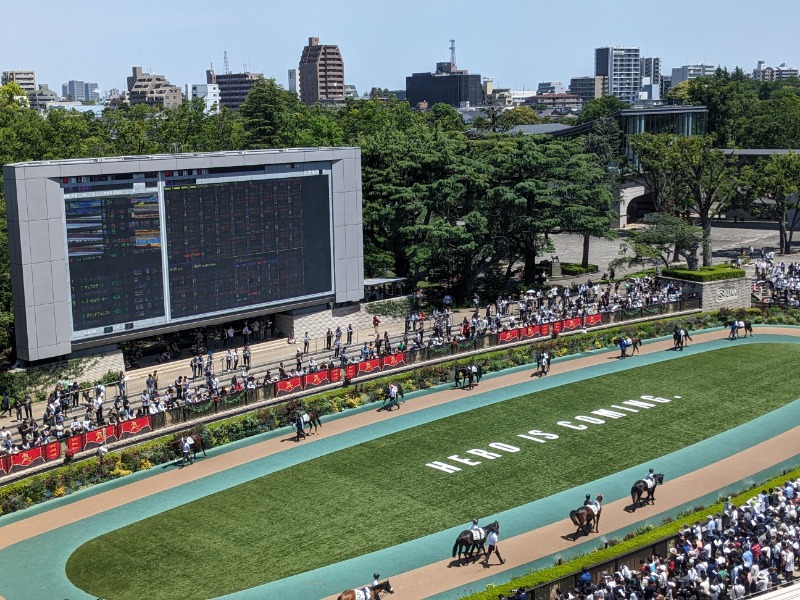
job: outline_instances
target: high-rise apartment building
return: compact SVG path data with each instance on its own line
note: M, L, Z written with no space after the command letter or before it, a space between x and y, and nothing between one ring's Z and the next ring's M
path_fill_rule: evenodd
M298 69L288 69L288 91L295 93L299 96L299 88L298 73Z
M607 76L594 76L574 77L570 79L569 92L578 96L584 104L592 100L608 94L608 87Z
M198 98L203 100L205 105L205 112L209 114L215 114L219 112L220 106L220 90L218 84L186 84L186 90L185 94L188 101Z
M661 79L660 92L660 96L662 99L666 99L669 92L672 87L672 75L662 75Z
M65 100L82 101L85 99L85 85L83 81L77 80L71 80L62 85L62 95Z
M130 105L145 104L161 105L165 108L173 108L180 105L183 100L183 94L179 87L172 85L163 75L144 73L141 67L132 67L132 75L127 78L129 96Z
M344 64L338 45L320 45L318 37L310 37L307 45L303 50L299 66L300 100L307 105L313 105L319 102L330 101L343 101L345 96Z
M798 69L787 66L785 62L776 67L770 67L765 65L765 61L758 61L757 65L752 74L753 79L760 81L773 81L785 79L792 77L798 77L799 73Z
M546 94L562 94L566 93L566 89L562 82L540 82L537 87L537 95Z
M0 79L0 85L4 85L10 83L17 83L23 90L27 94L33 93L37 91L35 71L17 70L13 70L11 71L3 71L2 76Z
M661 77L661 61L659 57L644 57L640 59L640 75L643 79L648 77L651 85L660 87Z
M714 65L701 64L687 65L672 69L671 83L671 87L675 87L682 82L704 76L713 76L717 68Z
M604 47L595 49L595 76L605 76L608 80L608 93L631 105L638 100L641 83L640 51L638 47Z
M206 83L210 85L217 85L219 89L220 105L233 110L237 110L245 100L248 94L256 82L264 78L263 73L253 73L249 72L237 73L228 73L216 74L213 69L206 70Z
M100 89L97 83L91 82L84 82L84 100L87 101L97 102L100 101L101 97Z

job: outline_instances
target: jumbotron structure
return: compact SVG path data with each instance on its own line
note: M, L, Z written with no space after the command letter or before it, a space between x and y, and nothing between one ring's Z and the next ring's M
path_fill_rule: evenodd
M17 357L29 362L68 356L77 350L98 349L120 341L273 312L324 309L335 303L356 302L363 297L363 250L360 149L356 148L315 148L102 158L21 163L4 166Z

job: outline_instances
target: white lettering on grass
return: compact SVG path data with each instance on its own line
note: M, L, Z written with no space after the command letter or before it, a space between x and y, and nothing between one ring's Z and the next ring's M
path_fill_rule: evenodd
M426 463L426 466L442 471L446 473L451 474L455 472L461 471L461 469L457 467L438 461L435 461L430 463Z
M648 395L644 395L639 397L642 399L659 403L667 403L671 402L671 400L666 398L650 396Z
M637 400L628 400L621 402L624 404L634 406L641 408L645 408L647 409L652 408L656 405L644 402Z
M507 444L499 442L493 442L488 444L491 448L512 453L519 452L520 448Z
M517 437L533 441L540 443L546 443L546 440L553 440L558 439L559 435L543 432L539 430L531 430L526 434L518 434Z
M598 419L594 417L584 416L585 415L580 415L575 417L576 420L578 420L592 424L604 424L605 422L604 420Z
M496 459L501 457L501 455L484 450L480 449L472 449L467 451L467 453L484 458L492 460Z
M617 405L611 405L611 408L615 408L620 410L624 410L633 413L638 413L639 411L635 409L627 407L625 407Z
M448 456L448 459L453 461L458 462L465 464L469 466L476 466L482 463L478 461L473 461L466 458L462 458L457 455Z
M598 410L592 411L592 414L613 419L617 419L622 418L626 416L625 414L605 409Z
M578 425L574 424L569 421L559 421L558 420L557 425L577 430L584 430L588 429L588 427L584 425Z

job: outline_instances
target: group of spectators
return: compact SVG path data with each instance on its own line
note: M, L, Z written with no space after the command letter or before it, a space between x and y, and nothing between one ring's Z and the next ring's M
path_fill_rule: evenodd
M639 571L631 571L626 565L613 574L603 572L598 582L594 582L590 572L584 568L577 588L571 591L558 590L557 600L716 600L739 599L751 594L762 593L794 581L795 561L800 551L800 516L798 494L799 481L788 481L781 487L762 490L742 506L732 505L729 498L722 513L707 516L706 523L684 524L676 545L669 549L667 556L655 555L640 561Z
M783 261L775 262L772 253L766 253L765 257L757 259L755 263L756 276L759 281L755 284L756 290L760 286L766 288L763 292L773 303L796 307L800 306L800 265L793 262L787 264Z

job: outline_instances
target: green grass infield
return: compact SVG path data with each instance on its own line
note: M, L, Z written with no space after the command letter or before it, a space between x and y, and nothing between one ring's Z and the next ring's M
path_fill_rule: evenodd
M68 560L65 573L76 586L96 596L111 598L206 598L242 590L385 548L533 501L663 455L732 428L795 400L799 394L793 378L780 375L792 372L800 357L800 344L753 344L733 347L636 368L513 398L386 436L288 468L195 501L93 539L76 550Z

